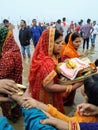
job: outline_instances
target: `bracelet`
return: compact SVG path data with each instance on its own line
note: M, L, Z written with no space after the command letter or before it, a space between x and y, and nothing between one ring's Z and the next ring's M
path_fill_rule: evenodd
M66 93L70 93L72 90L72 85L68 85L66 89Z
M69 122L69 130L80 130L80 127L78 122Z

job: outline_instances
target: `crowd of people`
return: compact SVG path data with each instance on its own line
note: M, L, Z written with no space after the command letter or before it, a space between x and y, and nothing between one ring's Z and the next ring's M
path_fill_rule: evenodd
M95 20L91 25L91 20L87 18L87 24L83 24L83 20L81 20L77 26L72 20L69 26L64 17L63 20L58 19L56 23L52 23L46 27L42 27L41 25L37 25L36 19L32 19L32 26L27 26L25 20L21 20L19 28L19 39L21 47L21 53L19 47L14 38L13 33L14 26L6 19L2 22L4 23L0 28L0 101L0 105L2 109L3 114L5 117L0 118L1 123L3 121L4 124L2 129L6 130L10 130L14 129L8 124L6 118L16 123L19 118L23 114L25 121L25 129L28 130L34 129L37 130L41 129L44 130L48 129L51 130L59 129L60 130L97 130L98 126L97 119L98 110L97 105L98 105L97 101L98 89L97 85L98 79L98 74L96 74L87 78L83 81L70 85L62 85L58 83L59 74L57 72L56 67L58 63L63 62L67 59L74 58L78 58L82 56L88 56L89 41L91 37L91 46L95 48L96 36L98 32L98 28ZM64 110L64 106L72 106L74 102L75 95L77 88L81 87L84 83L84 91L87 102L86 103L82 103L77 106L77 111L75 116L70 118L66 115L66 110ZM26 57L26 52L29 59L30 57L31 61L28 79L29 86L25 92L22 96L18 96L17 93L19 90L16 85L16 83L22 84L22 74L23 70L22 66L22 62ZM30 40L32 39L34 47L34 52L32 58L31 58L30 45ZM78 49L82 43L83 39L83 52L79 53ZM97 64L98 60L96 60L94 65L98 66ZM85 44L87 44L86 51L85 50ZM13 105L13 101L15 104ZM6 129L6 125L8 126Z

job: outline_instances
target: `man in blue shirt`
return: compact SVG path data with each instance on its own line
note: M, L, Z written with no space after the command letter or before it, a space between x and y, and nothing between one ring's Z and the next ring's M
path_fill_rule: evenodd
M32 22L33 24L31 28L31 35L33 42L35 48L36 46L36 45L42 33L41 27L39 26L37 26L37 22L36 19L33 19Z

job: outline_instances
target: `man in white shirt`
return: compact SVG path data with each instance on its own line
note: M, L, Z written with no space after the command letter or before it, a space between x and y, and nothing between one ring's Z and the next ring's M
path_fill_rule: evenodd
M63 38L65 41L65 38L68 32L69 28L69 26L67 22L66 23L66 19L65 16L62 20L62 24L61 25L63 29Z
M96 21L93 21L93 25L94 31L92 33L91 39L91 43L92 47L96 47L95 46L96 35L98 34L98 25L96 25Z

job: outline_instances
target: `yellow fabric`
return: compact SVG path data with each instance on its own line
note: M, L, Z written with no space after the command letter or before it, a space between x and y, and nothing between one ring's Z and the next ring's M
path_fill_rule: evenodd
M71 121L78 122L98 122L98 116L88 116L90 117L84 116L80 116L78 112L75 112L75 115L72 117L68 117L68 116L63 114L56 109L56 108L49 104L48 103L48 108L47 112L53 116L53 117L63 120L67 122Z
M45 79L43 81L43 86L45 86L51 81L53 80L51 79L55 79L54 78L57 74L54 70L50 73L49 74L46 78L45 76Z
M53 53L54 43L55 30L54 28L50 28L49 33L49 41L48 52L49 56L52 56Z

